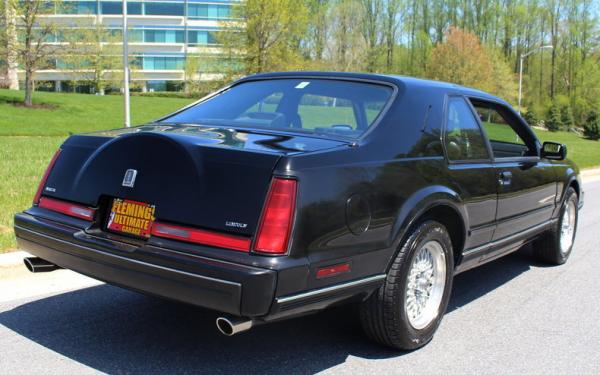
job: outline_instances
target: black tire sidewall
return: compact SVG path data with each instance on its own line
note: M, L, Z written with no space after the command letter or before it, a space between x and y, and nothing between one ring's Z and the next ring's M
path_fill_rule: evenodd
M427 221L420 224L405 243L399 255L403 257L402 264L400 273L401 277L395 281L400 283L397 288L397 296L394 296L396 305L393 311L397 315L394 320L398 322L400 330L406 332L405 339L408 341L404 343L404 347L416 348L421 347L431 340L443 317L447 307L451 293L454 269L452 243L449 235L445 227L440 223L433 221ZM439 242L443 248L446 262L446 277L444 291L436 318L432 322L422 329L415 329L409 322L405 309L404 303L406 295L406 285L408 281L408 274L413 261L418 251L423 245L432 240Z

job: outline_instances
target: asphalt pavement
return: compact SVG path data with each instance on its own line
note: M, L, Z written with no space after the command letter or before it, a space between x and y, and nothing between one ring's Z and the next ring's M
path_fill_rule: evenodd
M319 372L332 373L462 374L479 373L600 374L600 181L585 183L586 201L581 214L575 247L568 264L557 267L548 267L531 261L527 248L479 268L457 276L449 309L434 340L424 348L413 352L398 352L370 343L362 333L352 308L340 308L301 318L258 327L234 337L223 337L215 328L216 313L135 293L101 283L65 270L43 275L21 273L0 279L0 374L41 373L229 373L271 373L302 374Z

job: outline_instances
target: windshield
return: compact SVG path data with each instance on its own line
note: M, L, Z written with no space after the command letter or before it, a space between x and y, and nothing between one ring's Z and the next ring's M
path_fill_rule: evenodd
M375 122L393 93L391 86L351 81L320 79L271 79L240 83L209 99L163 120L161 122L194 124L221 125L243 128L266 128L296 132L320 134L328 134L356 138L362 134Z

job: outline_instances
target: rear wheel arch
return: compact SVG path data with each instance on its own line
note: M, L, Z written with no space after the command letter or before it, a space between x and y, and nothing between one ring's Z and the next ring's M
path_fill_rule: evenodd
M572 187L575 191L579 199L580 197L580 185L578 180L574 177L569 183L566 188L565 191L568 190L569 187Z
M388 264L388 270L400 247L405 240L411 235L412 231L425 221L430 220L436 221L445 226L451 238L454 263L455 268L459 262L466 238L466 230L465 219L459 208L452 201L446 200L440 200L429 204L420 210L413 216L407 219L406 229L399 235L394 243L394 252Z

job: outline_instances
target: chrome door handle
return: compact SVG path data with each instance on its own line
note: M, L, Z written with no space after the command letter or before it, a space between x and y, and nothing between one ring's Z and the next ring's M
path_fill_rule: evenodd
M503 171L499 173L499 184L503 186L509 185L511 184L512 176L512 172L508 171Z

